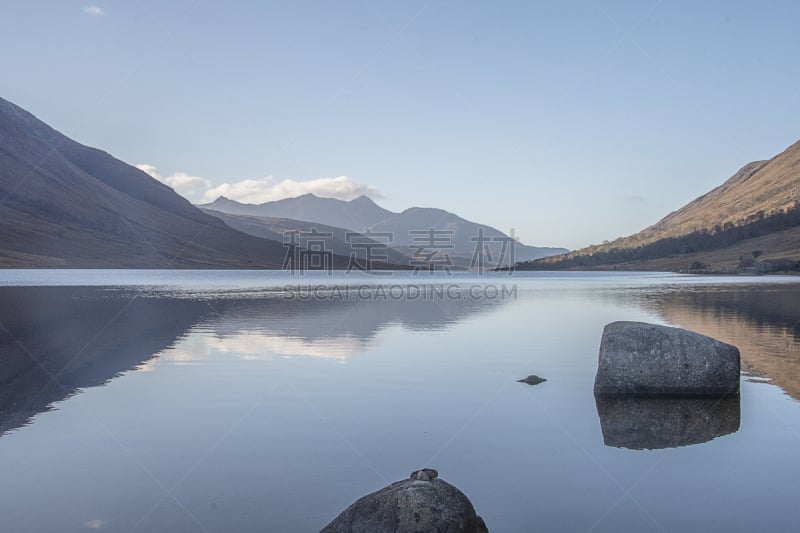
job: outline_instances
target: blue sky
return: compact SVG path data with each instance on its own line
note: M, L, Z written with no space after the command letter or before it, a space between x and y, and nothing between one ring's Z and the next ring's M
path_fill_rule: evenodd
M800 5L794 2L682 2L678 1L490 2L405 1L401 2L266 2L5 0L0 21L0 95L28 109L67 135L151 171L195 199L220 191L257 200L310 191L348 196L366 191L392 211L414 206L440 207L506 231L513 227L527 244L578 247L635 232L720 183L748 161L772 157L800 138L800 40L797 36Z

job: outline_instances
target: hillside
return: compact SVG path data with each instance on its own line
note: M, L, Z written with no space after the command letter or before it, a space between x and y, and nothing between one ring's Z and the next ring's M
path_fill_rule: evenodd
M368 230L378 233L390 233L393 238L392 246L400 253L410 257L417 253L425 254L430 248L422 235L411 233L432 229L446 233L440 234L442 247L435 256L440 259L446 254L450 256L454 267L469 268L477 245L475 239L482 233L487 240L484 244L488 247L487 263L497 262L503 254L503 245L508 246L510 239L507 235L493 227L473 222L441 209L412 207L398 214L380 207L368 197L362 196L348 202L307 194L302 196L258 205L244 204L222 197L211 203L199 207L229 214L291 219L310 222L362 232ZM567 249L529 246L515 242L515 260L529 260L566 252ZM508 264L512 254L505 252L504 263Z
M373 247L371 258L373 268L380 266L374 261L379 256L383 256L391 263L397 266L408 265L410 259L395 249L385 247L384 243L365 237L353 235L351 230L317 223L281 218L230 214L203 208L203 212L221 219L230 227L251 235L281 242L286 242L288 234L294 232L309 233L313 231L331 235L322 237L325 243L325 249L344 257L350 257L352 253L360 260L360 265L366 265L367 256L366 247ZM298 245L302 248L306 248L308 237L298 237ZM348 233L350 233L350 242L348 242Z
M770 160L751 162L743 167L723 184L665 217L657 223L637 234L644 243L662 238L684 235L698 229L713 229L718 226L723 228L726 224L741 225L761 215L768 216L793 207L796 201L800 200L800 140Z
M281 268L285 250L282 243L254 237L232 229L221 221L202 212L172 190L143 172L99 150L79 144L56 131L29 113L6 100L0 99L0 267L141 268Z
M763 270L795 270L800 257L798 241L800 234L800 141L772 159L748 163L721 185L668 215L653 225L633 235L558 256L518 265L520 269L544 270L565 268L669 270L736 270L742 268Z

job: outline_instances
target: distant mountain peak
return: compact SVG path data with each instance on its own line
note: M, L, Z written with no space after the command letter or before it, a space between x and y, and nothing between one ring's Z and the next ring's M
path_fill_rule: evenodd
M354 204L358 204L377 205L375 201L371 198L366 195L363 194L359 196L349 201L351 202L348 203Z
M426 207L412 207L398 214L383 208L365 193L349 201L332 198L322 198L310 192L300 196L256 205L243 204L235 202L225 202L202 206L229 214L264 217L322 224L326 226L361 232L368 228L374 232L393 235L393 246L407 247L413 244L413 232L434 229L449 232L454 244L453 254L459 256L462 266L468 266L476 244L472 239L482 230L488 238L502 239L508 236L493 227L475 223L442 209ZM560 248L541 248L526 246L520 243L515 246L517 257L524 260L568 251ZM496 240L492 243L497 247L500 240ZM498 248L492 253L497 256Z
M228 205L252 205L250 204L245 204L236 200L231 199L223 195L217 197L212 203L202 205L201 207L209 206Z
M440 208L422 207L409 207L400 214L407 215L414 215L425 214L429 215L450 216L463 220L462 218L450 212Z

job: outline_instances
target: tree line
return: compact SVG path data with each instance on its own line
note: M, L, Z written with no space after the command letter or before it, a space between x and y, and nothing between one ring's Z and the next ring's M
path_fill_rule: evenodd
M766 214L763 210L753 214L736 224L729 222L702 229L696 230L682 236L663 238L650 243L639 245L614 245L614 243L591 247L585 252L578 255L569 254L517 263L516 270L546 270L601 266L622 263L630 263L662 258L669 256L709 251L728 247L746 239L764 236L783 230L800 226L800 200L796 200L791 207L774 211ZM621 243L632 240L628 238L620 240Z

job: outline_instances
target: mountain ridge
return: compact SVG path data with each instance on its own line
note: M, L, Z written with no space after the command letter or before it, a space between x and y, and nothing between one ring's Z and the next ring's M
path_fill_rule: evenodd
M307 193L296 197L288 198L257 204L248 204L222 197L208 204L201 204L196 207L237 215L256 216L264 216L272 218L281 218L309 222L314 222L355 231L363 231L368 227L392 215L390 211L386 210L379 206L371 199L363 195L350 201L320 197L312 193ZM310 219L305 213L316 212L316 219Z
M308 193L302 196L257 204L247 204L221 197L209 204L202 204L197 207L230 214L274 218L284 218L338 227L360 232L392 233L392 246L405 255L411 256L419 245L421 236L416 236L410 232L432 229L443 232L452 232L452 243L456 247L449 251L458 267L469 267L472 261L480 232L488 239L487 257L495 258L503 253L502 240L512 240L509 236L493 227L470 221L443 209L423 207L410 207L399 213L390 211L380 206L372 199L364 195L349 201L330 198L324 198ZM514 246L516 259L521 260L533 259L565 252L564 248L530 246L517 242ZM510 252L505 259L506 263L510 260Z
M640 268L696 269L701 267L715 269L751 268L754 259L790 264L797 253L797 247L787 245L785 235L792 234L800 223L800 140L771 158L747 163L720 185L701 195L637 233L608 242L526 264L518 265L523 269L584 268L602 268L604 264L627 269ZM722 251L726 248L741 254L744 241L753 247L750 254L726 257ZM681 257L691 258L691 263L681 265ZM770 234L782 234L781 239L769 238Z

